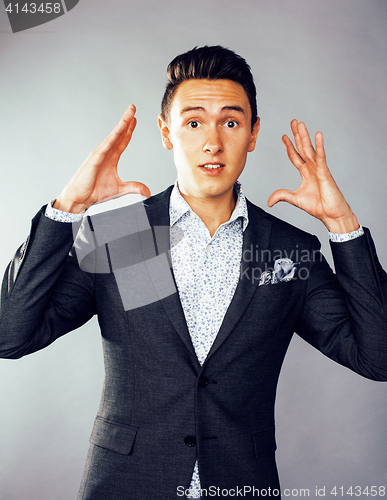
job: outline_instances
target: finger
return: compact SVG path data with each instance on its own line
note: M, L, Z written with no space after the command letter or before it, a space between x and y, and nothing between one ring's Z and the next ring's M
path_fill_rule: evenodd
M139 194L147 198L149 198L151 195L150 189L144 184L143 183L134 181L124 182L121 181L119 188L118 196L122 196L128 194Z
M322 181L331 181L335 182L329 169L327 164L325 151L324 146L324 141L322 132L317 132L315 135L316 151L316 164L315 171L318 178Z
M119 122L108 137L106 138L109 139L113 139L121 135L126 132L130 125L135 115L136 109L136 108L132 103L127 109Z
M107 153L117 146L125 136L129 129L132 127L134 128L133 123L134 117L136 110L135 106L131 104L126 111L119 122L113 130L106 138L101 144L98 148L100 153Z
M290 124L292 132L294 136L299 135L298 126L298 121L295 119L293 119Z
M282 141L287 151L288 156L290 160L297 169L300 170L305 163L303 159L294 147L293 143L292 142L287 135L282 136Z
M295 118L291 123L291 128L294 138L295 145L297 150L302 158L304 157L304 153L303 153L301 137L300 136L298 126L299 125L297 120Z
M284 201L289 203L293 205L296 205L296 196L294 192L285 189L281 189L272 193L267 202L269 207L271 207L277 203L281 201Z
M132 115L130 114L135 114L136 112L136 107L132 102L128 107L123 116L124 118L127 114Z
M325 163L326 165L326 158L324 146L324 142L323 135L320 131L315 134L316 154L316 159L318 163L318 164Z
M132 135L137 123L137 121L135 117L133 117L127 130L126 134L122 137L121 142L117 144L116 149L120 157L123 152L124 152L128 145L132 137Z
M315 150L311 142L308 130L303 122L302 122L298 124L298 128L301 140L302 148L304 152L304 158L307 158L315 162L316 156Z

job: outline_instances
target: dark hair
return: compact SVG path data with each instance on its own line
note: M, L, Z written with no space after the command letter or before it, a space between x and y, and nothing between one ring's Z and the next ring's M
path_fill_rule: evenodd
M176 57L169 63L167 70L168 83L167 83L161 106L161 112L164 117L168 119L171 103L175 93L179 85L183 82L190 79L204 79L213 80L224 79L233 81L240 84L245 91L249 101L252 114L251 126L252 129L257 119L257 112L256 89L250 68L245 59L228 49L218 45L219 46L210 46L196 47L191 50Z

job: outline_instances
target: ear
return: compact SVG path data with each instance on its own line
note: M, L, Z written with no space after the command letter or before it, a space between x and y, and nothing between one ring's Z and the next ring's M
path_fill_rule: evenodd
M170 139L170 132L169 127L166 119L162 114L158 114L158 125L160 129L163 145L167 150L171 150L173 147L173 145Z
M258 133L260 129L260 119L258 116L257 119L253 127L251 134L250 142L248 148L248 152L252 152L255 148L257 137Z

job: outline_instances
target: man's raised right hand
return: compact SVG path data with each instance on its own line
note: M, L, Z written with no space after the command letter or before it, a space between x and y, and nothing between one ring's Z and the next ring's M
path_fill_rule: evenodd
M118 124L102 143L95 149L91 153L71 180L56 200L53 208L72 213L82 213L93 205L131 193L136 193L148 198L151 194L147 186L139 182L123 182L118 175L117 168L119 159L129 143L136 124L135 112L136 108L132 103L126 111Z

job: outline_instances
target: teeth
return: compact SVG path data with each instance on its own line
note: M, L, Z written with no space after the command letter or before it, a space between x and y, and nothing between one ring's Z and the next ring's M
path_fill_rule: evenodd
M208 164L210 165L203 165L204 168L209 169L213 169L220 168L224 165L216 164L218 165L212 165Z

